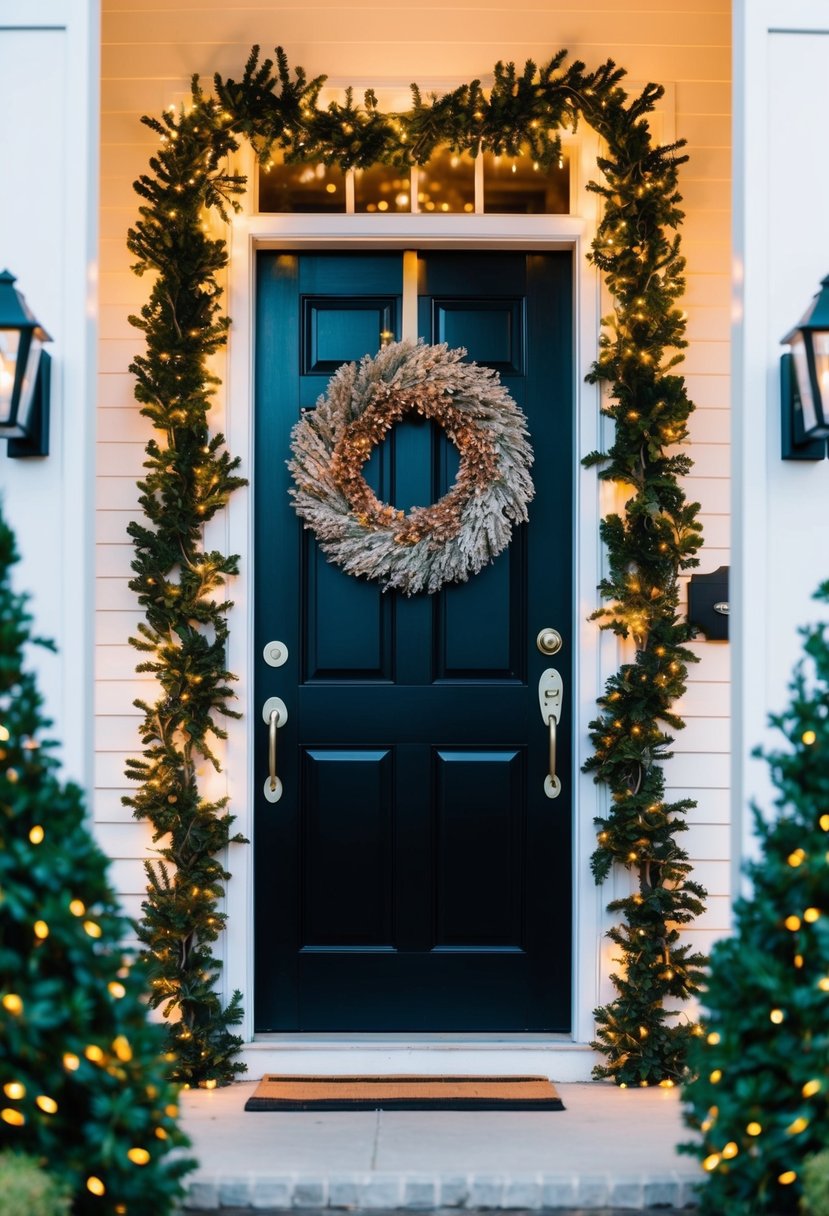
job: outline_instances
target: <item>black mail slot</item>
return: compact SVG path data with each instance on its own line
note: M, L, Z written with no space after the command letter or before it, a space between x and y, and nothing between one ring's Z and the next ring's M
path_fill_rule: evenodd
M701 631L708 640L729 640L729 566L721 566L710 574L695 574L691 576L688 586L688 619L690 624Z

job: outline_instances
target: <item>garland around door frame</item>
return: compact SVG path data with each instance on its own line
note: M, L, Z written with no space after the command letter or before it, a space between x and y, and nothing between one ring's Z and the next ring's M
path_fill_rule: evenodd
M691 403L675 366L683 356L685 320L677 304L684 288L677 181L683 142L654 146L647 119L664 90L652 83L631 99L620 85L624 72L610 60L591 72L561 51L542 67L496 64L490 88L475 80L443 96L425 96L413 85L410 111L383 114L373 92L318 108L324 77L310 79L277 48L275 65L254 47L240 81L215 77L213 97L193 77L191 103L142 120L160 139L148 171L134 185L143 202L127 240L137 274L153 274L151 296L131 323L143 332L147 347L131 363L137 401L154 426L140 488L145 522L132 522L134 589L146 616L131 643L147 656L138 669L156 677L157 699L140 701L142 756L126 762L137 791L124 801L152 825L160 856L146 864L149 886L139 933L152 968L153 1004L164 1009L181 1081L210 1086L228 1081L244 1066L234 1059L242 1040L230 1030L242 1017L239 992L224 1009L215 990L220 964L210 949L226 921L219 906L228 875L219 859L235 840L226 798L211 802L202 792L204 765L219 767L213 741L223 738L222 717L234 716L232 674L225 669L228 609L223 586L237 571L238 558L205 549L202 529L243 482L220 434L210 434L207 416L217 382L206 361L225 344L230 320L222 314L219 275L228 262L226 242L211 236L204 217L211 208L227 221L246 180L228 171L227 158L246 137L265 166L277 148L288 158L351 167L424 164L440 144L459 152L528 153L546 167L560 156L560 131L586 121L602 139L601 178L587 187L602 197L603 211L589 257L602 274L612 301L589 380L605 389L602 412L616 424L613 445L584 459L627 495L624 508L605 517L600 528L609 559L597 621L629 642L629 658L609 680L589 732L594 752L585 766L610 793L609 811L600 819L592 870L600 883L616 863L631 873L635 892L609 906L622 920L609 934L619 952L614 1000L596 1011L599 1049L605 1058L594 1072L624 1085L672 1084L682 1073L692 1022L665 1009L665 1000L685 999L697 992L703 958L678 942L678 929L702 912L705 892L689 878L690 865L678 839L690 801L666 802L661 764L682 721L671 708L686 686L689 631L679 616L679 574L695 565L701 538L697 504L688 503L679 481L693 462L675 447L686 440Z

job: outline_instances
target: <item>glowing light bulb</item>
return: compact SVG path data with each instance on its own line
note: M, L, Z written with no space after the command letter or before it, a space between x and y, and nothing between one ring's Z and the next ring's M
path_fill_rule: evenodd
M43 827L39 825L34 825L29 833L29 839L32 844L38 845L43 841L45 834Z
M127 1155L128 1159L134 1164L141 1166L146 1165L150 1160L150 1154L146 1149L138 1147L133 1147L128 1150Z
M112 1044L113 1050L120 1061L125 1062L129 1062L133 1057L131 1046L125 1036L121 1035L116 1037Z
M25 1088L23 1084L19 1082L8 1082L3 1087L3 1091L9 1099L17 1101L22 1100L25 1096Z

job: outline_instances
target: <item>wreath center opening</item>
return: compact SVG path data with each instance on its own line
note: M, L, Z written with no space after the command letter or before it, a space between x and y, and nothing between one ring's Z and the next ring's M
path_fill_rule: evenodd
M359 523L365 527L392 529L396 545L415 545L427 535L438 543L445 543L457 536L462 524L462 508L470 496L482 493L496 475L498 462L496 450L489 436L453 403L452 394L443 387L427 384L409 390L381 383L374 391L363 413L347 425L334 449L331 464L332 474ZM380 501L365 480L363 469L375 448L387 439L393 427L411 415L436 422L459 452L460 464L455 481L447 493L431 505L413 507L407 512L391 504Z

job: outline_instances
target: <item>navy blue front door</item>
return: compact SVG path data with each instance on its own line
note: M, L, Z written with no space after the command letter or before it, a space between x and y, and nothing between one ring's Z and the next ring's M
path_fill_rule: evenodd
M383 333L400 331L403 254L262 253L258 259L256 386L255 637L257 715L255 721L255 1022L257 1031L568 1031L570 1027L571 883L572 360L571 263L568 253L420 253L419 258L419 328L425 341L467 347L470 359L494 367L529 419L536 490L529 520L495 562L467 583L408 599L347 575L327 561L295 516L287 496L289 434L301 408L312 407L340 363L376 353ZM438 427L410 419L394 428L366 467L366 477L381 499L404 509L434 501L450 488L458 455ZM564 677L564 699L556 766L564 789L555 801L544 796L549 737L539 709L538 678L552 664ZM283 798L270 805L261 794L267 770L267 730L257 709L270 695L282 697L290 715L277 743ZM548 625L561 631L565 646L553 660L539 652L535 636ZM274 639L288 647L288 661L274 669L259 656Z

